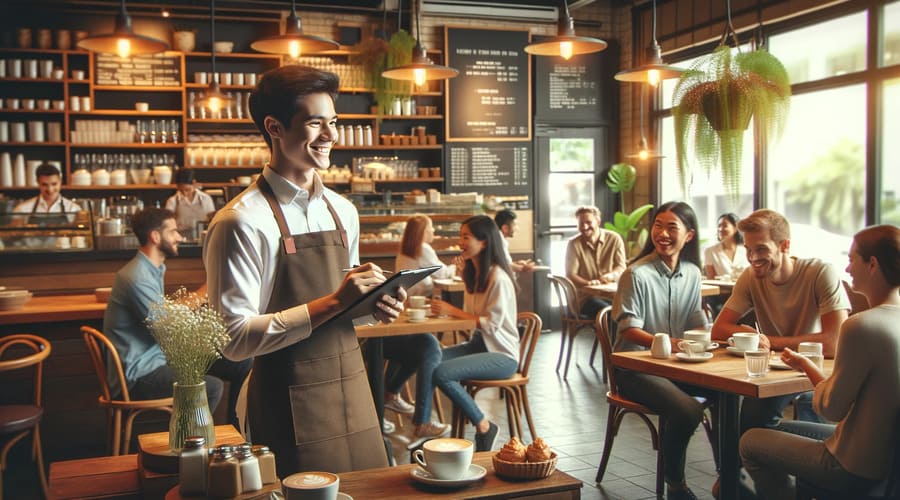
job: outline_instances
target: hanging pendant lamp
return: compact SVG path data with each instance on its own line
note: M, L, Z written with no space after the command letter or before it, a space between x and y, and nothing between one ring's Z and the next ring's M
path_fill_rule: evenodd
M453 78L459 75L459 71L452 67L435 64L427 57L427 51L421 43L420 22L421 0L415 0L416 16L416 45L412 52L412 58L411 63L387 69L382 72L382 77L390 79L412 81L419 87L429 80L437 80Z
M156 38L135 34L133 30L131 18L126 9L125 0L121 0L121 9L115 19L115 27L113 32L89 36L78 42L77 46L82 49L97 53L116 54L120 57L124 58L134 55L152 54L162 52L169 49L168 43Z
M646 136L644 117L644 100L645 98L643 86L641 89L639 113L640 121L640 139L639 150L634 153L626 154L625 157L629 159L637 159L643 161L661 159L666 157L655 150L649 148Z
M567 0L561 0L562 6L559 13L558 30L557 36L551 37L544 40L527 45L524 50L530 54L542 56L560 56L567 60L573 56L601 51L607 48L607 43L600 39L589 37L580 37L575 35L574 20L569 13Z
M201 96L197 104L208 109L214 113L218 113L222 108L229 105L233 99L229 96L221 92L218 80L218 73L216 72L215 27L215 0L211 0L210 27L210 37L211 65L212 71L210 84L206 91Z
M252 43L251 48L260 52L289 55L293 60L304 55L319 53L324 51L337 49L341 46L335 41L322 37L304 34L302 29L301 18L296 14L295 0L291 0L291 11L286 21L285 34L263 38Z
M662 60L661 48L656 38L656 0L653 0L652 15L652 29L653 35L651 43L646 49L646 63L635 68L618 72L614 77L618 81L638 83L647 83L654 87L662 80L679 77L684 71L684 69L664 64Z

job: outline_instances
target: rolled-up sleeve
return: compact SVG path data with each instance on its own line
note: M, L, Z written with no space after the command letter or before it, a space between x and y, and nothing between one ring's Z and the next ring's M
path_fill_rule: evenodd
M625 270L619 280L618 285L613 304L612 314L618 326L618 331L623 331L629 328L643 328L645 315L644 306L646 302L639 294L639 287L636 286L633 270L629 268Z

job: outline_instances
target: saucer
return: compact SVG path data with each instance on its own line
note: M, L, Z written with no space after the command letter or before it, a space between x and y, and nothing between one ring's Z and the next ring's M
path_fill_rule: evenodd
M713 358L713 354L709 352L705 352L694 356L688 356L686 353L681 352L674 354L679 361L697 363L707 361Z
M732 355L739 357L743 357L745 351L733 346L727 346L727 352Z
M421 323L427 321L428 318L427 317L422 319L414 319L407 317L407 322L412 323Z
M712 342L706 347L706 351L709 352L714 350L720 347L720 344L717 342Z
M419 466L415 466L410 472L410 475L417 481L428 485L446 487L461 487L482 479L486 474L486 469L476 464L470 464L466 477L454 480L444 480L435 478L426 470Z
M338 492L336 498L339 500L353 500L353 497L348 494L342 492Z

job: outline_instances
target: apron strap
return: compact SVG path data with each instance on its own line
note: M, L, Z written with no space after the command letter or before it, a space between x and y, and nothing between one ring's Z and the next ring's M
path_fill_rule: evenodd
M257 180L258 187L266 200L275 218L280 231L285 252L288 254L296 254L296 247L287 225L283 212L275 197L274 193L271 187L261 174Z
M347 233L341 221L332 205L323 194L323 199L326 205L334 220L336 227L336 229L340 232L343 245L344 248L348 248L348 238Z

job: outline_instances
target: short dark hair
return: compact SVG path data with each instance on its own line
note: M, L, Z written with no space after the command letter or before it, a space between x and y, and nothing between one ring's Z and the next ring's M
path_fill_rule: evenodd
M286 65L266 72L252 92L249 99L250 112L255 124L262 134L268 145L272 147L272 139L265 129L264 121L267 116L271 116L277 120L286 128L290 128L292 119L298 111L298 103L301 98L311 94L320 93L328 93L334 102L337 98L340 80L336 74L301 65Z
M856 253L866 260L875 258L886 281L892 287L900 286L900 229L892 225L880 225L870 227L860 231L854 236L853 240L856 246Z
M147 207L132 216L131 220L132 230L139 242L141 246L148 244L149 236L152 231L161 229L165 220L170 219L175 219L175 214L171 210L152 207Z
M511 210L505 209L500 211L495 214L494 220L498 228L501 228L505 225L511 224L517 217L517 214Z
M579 217L583 214L592 214L595 218L600 219L601 217L601 211L595 206L581 206L576 209L575 214L575 218Z
M791 239L790 225L786 218L778 212L768 209L758 209L752 213L746 218L741 220L738 224L738 229L743 232L758 233L765 231L767 232L771 240L778 244Z
M60 170L54 165L45 162L41 164L36 168L35 173L35 177L38 178L45 176L61 176Z
M175 184L192 184L195 179L195 170L190 168L181 168L176 172L175 179Z

